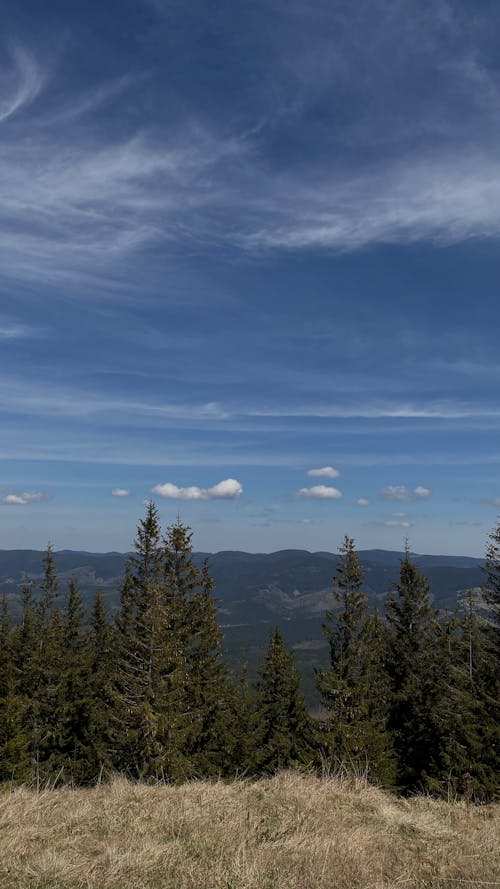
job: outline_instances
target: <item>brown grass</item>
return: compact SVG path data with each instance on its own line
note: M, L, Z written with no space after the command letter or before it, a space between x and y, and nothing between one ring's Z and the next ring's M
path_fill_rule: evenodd
M468 808L465 804L440 802L423 797L402 801L362 782L283 773L267 780L230 783L190 783L180 787L135 785L118 778L112 784L86 790L56 789L37 793L23 788L0 796L0 886L8 889L175 889L476 889L500 887L500 836L498 807Z

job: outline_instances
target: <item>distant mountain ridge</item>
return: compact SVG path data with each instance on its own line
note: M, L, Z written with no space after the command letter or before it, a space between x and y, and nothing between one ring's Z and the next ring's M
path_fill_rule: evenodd
M236 667L245 659L252 670L262 655L271 626L279 625L287 642L295 648L299 668L305 680L305 691L310 701L314 700L313 668L326 662L327 648L322 629L325 611L334 608L332 581L337 557L335 553L288 549L266 554L236 551L200 552L194 554L194 561L200 566L207 557L216 584L215 593L218 603L218 616L225 635L225 646L231 663ZM60 601L64 601L67 583L71 577L77 580L87 609L98 588L102 590L107 610L112 615L120 605L118 591L129 553L95 553L83 551L63 550L54 552L60 581ZM453 610L468 588L479 588L484 582L481 560L465 556L415 555L411 556L430 581L433 603L441 610ZM28 579L36 582L41 577L43 552L35 550L0 550L0 593L7 592L13 615L20 616L22 586ZM358 552L365 570L365 589L372 607L377 604L382 610L386 594L398 577L401 552L373 549Z

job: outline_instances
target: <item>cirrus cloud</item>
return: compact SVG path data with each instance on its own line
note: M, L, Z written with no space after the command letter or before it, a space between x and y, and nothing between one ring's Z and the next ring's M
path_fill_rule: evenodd
M157 485L152 488L151 492L161 497L169 499L191 500L234 499L240 496L243 492L243 487L237 479L228 478L207 489L196 486L181 487L169 482Z
M302 488L297 491L297 496L306 497L313 499L340 499L343 495L337 488L324 485L319 485L308 488Z

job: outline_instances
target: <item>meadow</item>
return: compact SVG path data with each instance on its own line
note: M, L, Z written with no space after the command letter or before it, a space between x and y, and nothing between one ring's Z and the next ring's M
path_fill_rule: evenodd
M500 886L500 806L475 806L464 801L435 800L427 795L401 799L359 779L337 777L323 778L289 771L256 781L211 782L193 781L180 786L131 783L122 778L89 789L53 788L38 790L5 787L0 797L0 886L9 889L264 889L476 889Z

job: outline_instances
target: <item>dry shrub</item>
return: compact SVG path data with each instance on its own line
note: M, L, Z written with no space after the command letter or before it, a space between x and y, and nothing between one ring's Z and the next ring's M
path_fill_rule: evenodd
M23 788L0 796L0 886L10 889L205 889L475 889L500 887L499 834L499 807L471 808L462 803L439 802L426 797L401 800L359 780L324 779L284 772L268 780L227 783L193 782L180 787L135 785L118 778L108 785L85 790L59 789L37 793Z

